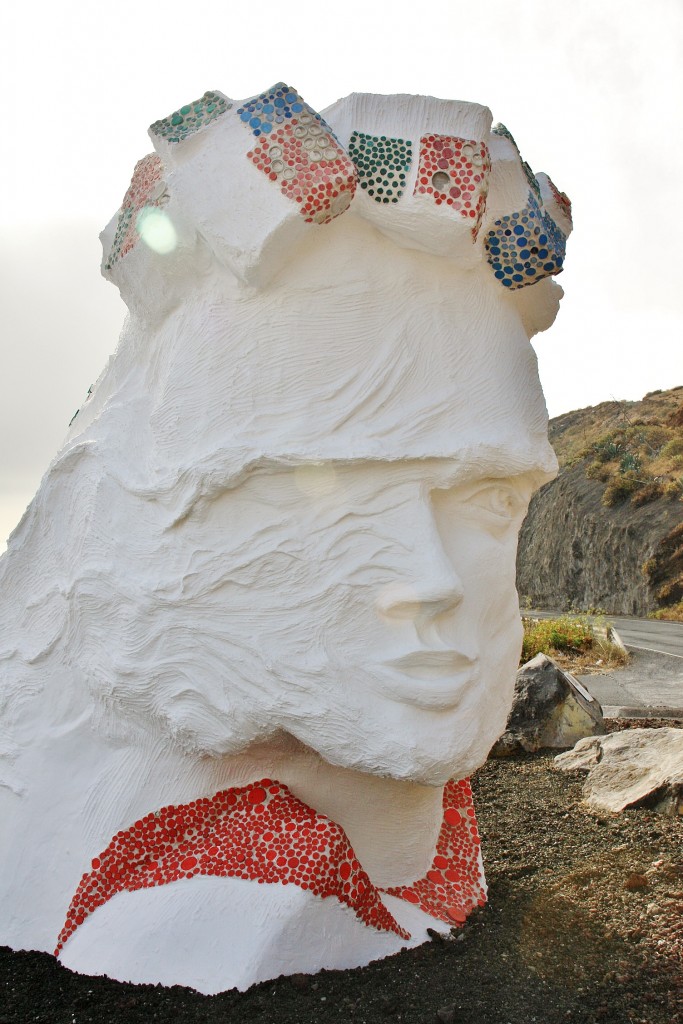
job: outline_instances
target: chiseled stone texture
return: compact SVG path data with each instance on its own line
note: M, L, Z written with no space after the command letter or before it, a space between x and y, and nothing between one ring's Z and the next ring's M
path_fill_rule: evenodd
M519 593L529 598L535 607L557 607L602 608L613 614L644 615L658 606L653 588L642 573L642 565L651 556L657 544L682 518L678 502L656 502L635 508L628 503L609 508L600 503L606 484L585 477L585 463L561 469L557 478L534 495L520 533L517 561L517 584Z
M555 758L555 766L562 770L581 770L589 773L583 789L586 801L593 809L620 812L626 808L641 805L668 814L683 814L683 730L675 728L641 729L627 729L607 736L586 738L578 742L573 750L565 752Z

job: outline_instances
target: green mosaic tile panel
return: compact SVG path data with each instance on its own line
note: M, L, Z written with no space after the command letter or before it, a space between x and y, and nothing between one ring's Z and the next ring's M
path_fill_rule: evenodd
M492 127L492 133L509 140L516 149L529 186L539 202L542 202L541 192L539 184L537 179L529 164L523 160L518 146L512 134L503 123L498 123Z
M171 143L179 143L202 128L206 127L227 111L232 108L233 104L228 102L219 94L209 90L201 98L183 106L167 117L153 123L150 130L158 137L162 138Z
M406 174L410 168L412 157L412 142L408 140L374 136L354 130L349 145L349 154L357 169L359 186L378 203L397 203L405 188Z

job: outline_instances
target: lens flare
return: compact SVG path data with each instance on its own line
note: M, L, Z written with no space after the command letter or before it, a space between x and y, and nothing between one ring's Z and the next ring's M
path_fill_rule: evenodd
M168 254L175 250L178 241L176 231L172 222L167 213L157 207L146 206L137 214L136 225L136 230L145 244L156 253L163 255Z

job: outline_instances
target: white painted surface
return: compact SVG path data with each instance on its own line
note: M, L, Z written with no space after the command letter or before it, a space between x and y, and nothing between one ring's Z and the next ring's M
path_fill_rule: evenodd
M112 272L131 311L116 351L49 468L0 565L0 898L3 908L0 943L51 950L80 877L114 833L149 811L270 775L343 826L374 884L405 884L428 868L441 818L441 786L450 777L466 777L479 765L506 722L521 636L514 580L516 535L530 495L556 468L547 439L547 416L528 333L553 318L556 301L543 283L509 297L492 278L481 253L449 259L400 243L400 232L376 230L359 205L326 227L307 226L245 157L235 158L230 194L210 186L237 142L225 118L196 141L199 158L167 168L168 207L180 244L165 256L139 244ZM446 132L487 119L484 108L457 104L451 128L447 105L420 98ZM149 980L181 977L182 951L162 962L152 946L134 959ZM316 939L308 963L281 969L314 970L338 956ZM249 945L244 904L235 896L230 935ZM382 99L394 127L414 108L400 97ZM173 899L154 894L163 932ZM350 98L359 115L371 115L375 99ZM265 956L252 962L252 981L272 969ZM93 960L74 952L72 964L92 970ZM110 956L121 966L126 954L117 943ZM216 955L208 929L205 958ZM109 920L104 907L91 920Z
M446 933L450 927L427 916L421 910L393 897L385 897L388 907L413 936L409 940L365 926L348 907L332 897L323 899L292 885L260 885L240 879L199 877L156 888L118 894L86 920L66 945L59 959L66 966L81 973L109 976L136 983L183 984L209 995L234 987L241 989L282 974L303 973L325 968L344 969L358 966L428 941L427 927Z

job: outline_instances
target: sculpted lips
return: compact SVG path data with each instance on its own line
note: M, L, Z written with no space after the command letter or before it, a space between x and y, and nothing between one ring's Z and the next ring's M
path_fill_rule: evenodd
M383 663L391 672L390 677L382 681L383 688L393 699L428 710L445 710L456 706L460 701L464 692L477 676L477 664L475 660L455 650L424 650L410 653Z

